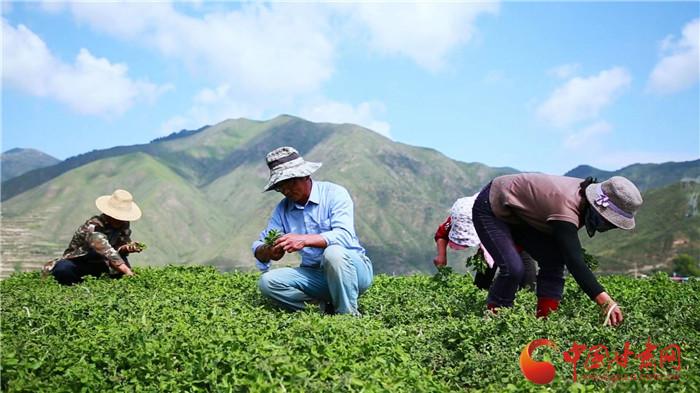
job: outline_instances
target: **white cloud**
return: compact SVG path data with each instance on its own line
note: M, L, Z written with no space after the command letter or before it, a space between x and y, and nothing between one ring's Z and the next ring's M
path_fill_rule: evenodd
M203 16L192 16L166 2L132 2L122 3L100 2L51 2L48 7L55 10L67 6L79 22L88 24L94 29L122 39L136 41L157 49L163 54L182 61L194 70L211 77L212 83L224 83L253 92L294 94L314 91L332 75L337 42L355 39L359 30L364 42L379 52L406 56L425 68L436 70L443 67L450 50L473 39L475 32L475 20L479 15L497 13L499 2L436 3L369 3L347 4L279 3L242 3L238 10L226 11L193 1L191 8L204 10Z
M121 3L117 4L93 3L71 3L71 10L77 19L88 24L95 29L126 40L137 40L167 56L181 61L195 72L208 78L215 84L227 84L237 89L243 89L252 94L298 94L318 89L321 83L330 78L333 68L334 45L330 38L332 30L328 25L328 18L318 6L311 4L258 4L242 3L240 10L225 12L212 12L200 17L194 17L178 11L166 3Z
M100 3L78 2L69 5L77 20L89 24L92 28L126 40L137 40L187 64L194 70L209 75L214 83L226 83L252 92L294 94L313 92L332 76L337 42L354 38L347 28L352 24L358 31L367 32L363 37L368 45L380 53L406 56L427 69L437 70L443 67L451 50L471 40L475 33L474 21L480 14L497 12L499 3L413 3L409 4L371 3L349 4L243 4L239 10L210 12L201 17L194 17L178 11L167 3Z
M682 36L677 41L671 36L666 37L660 44L660 50L664 55L661 60L657 63L650 75L648 85L648 89L653 92L660 94L671 94L688 88L696 84L700 78L700 66L699 61L700 53L699 49L700 31L700 19L696 19L686 24L683 29Z
M564 142L564 146L568 149L575 150L592 143L596 145L601 145L600 140L598 138L611 133L613 128L610 124L604 121L599 121L581 129L575 133L568 135Z
M49 86L48 79L57 62L41 39L22 24L14 28L2 18L3 48L3 81L33 95L44 96L48 94Z
M91 26L94 30L124 39L139 40L145 38L147 34L155 35L162 31L156 26L170 22L174 24L178 22L177 15L170 4L158 2L122 2L118 3L98 2L73 2L67 1L63 3L56 1L47 2L50 6L48 12L68 9L77 21Z
M445 67L447 57L454 48L470 41L475 35L475 19L481 14L498 12L499 6L498 2L434 3L425 2L411 3L386 3L364 2L347 6L352 17L360 23L363 30L368 29L369 33L367 37L370 47L381 53L406 56L424 68L435 71Z
M499 3L435 4L386 4L242 3L234 11L196 1L188 7L198 12L188 13L186 7L176 7L167 2L136 2L118 3L96 2L69 2L50 5L54 13L64 8L70 11L78 23L88 25L94 30L125 41L136 42L186 66L204 84L217 87L201 91L193 99L191 108L168 120L161 131L167 133L175 128L197 127L237 116L256 117L284 107L283 112L294 112L289 103L309 102L309 97L317 97L322 86L333 75L339 45L350 42L359 42L381 53L405 56L431 71L443 67L451 50L473 39L475 32L474 23L478 15L497 12ZM329 121L354 121L388 135L389 124L374 119L375 103L363 103L356 106L329 101L314 108L302 105L302 111Z
M574 76L578 73L580 68L580 64L575 63L565 64L554 67L547 71L549 74L554 76L560 79L566 79Z
M391 127L389 123L378 119L379 116L385 112L385 108L384 104L375 101L371 102L363 102L355 106L348 104L334 101L324 100L323 101L308 105L301 110L300 116L309 120L317 122L346 123L350 123L360 125L387 137L391 137L390 132Z
M158 86L148 82L131 80L127 75L128 69L125 64L112 64L108 59L95 57L86 49L81 49L73 64L64 63L52 54L42 39L23 25L11 26L3 18L2 23L4 52L3 73L2 77L4 82L28 94L51 98L69 106L73 110L83 114L98 114L102 115L121 114L131 107L137 100L143 99L152 100L171 86Z
M263 118L264 113L263 109L264 105L238 97L235 91L228 84L224 84L213 88L206 88L199 91L194 97L190 108L182 114L174 116L163 123L160 128L160 134L165 135L184 129L196 129L206 125L213 125L227 119L243 117L257 119Z
M160 135L166 135L184 129L196 129L205 125L212 125L227 119L242 117L256 119L262 119L271 114L278 114L285 111L265 110L271 105L275 108L288 106L278 103L265 105L255 101L248 101L244 98L239 96L229 85L220 85L214 88L201 89L194 97L190 108L179 115L173 116L162 124L160 128ZM349 104L321 98L314 98L302 103L298 116L316 122L349 123L360 125L390 138L390 123L379 119L385 113L385 106L380 102L373 101L361 103L355 106Z
M567 127L578 122L597 118L600 112L614 101L624 88L630 85L631 77L624 68L615 67L610 69L602 71L597 75L586 78L578 77L571 79L552 93L548 99L537 108L537 113L540 118L557 127Z

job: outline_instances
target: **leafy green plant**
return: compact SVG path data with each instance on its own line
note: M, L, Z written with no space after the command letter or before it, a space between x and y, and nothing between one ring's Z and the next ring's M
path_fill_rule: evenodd
M147 245L145 243L141 242L136 242L134 243L139 250L139 251L143 251L143 250L147 249Z
M272 246L274 245L275 241L281 237L284 233L275 229L271 229L266 235L263 241L265 245Z
M673 272L679 275L684 276L689 276L700 277L700 261L696 258L690 255L686 254L680 254L673 259Z
M52 280L39 280L39 273L16 274L0 283L2 329L0 333L0 392L188 391L313 392L361 391L374 392L538 392L543 391L700 392L700 280L674 283L664 273L643 279L619 276L600 276L601 283L623 308L625 319L620 328L603 327L596 305L567 277L561 307L546 319L534 318L536 295L519 291L513 308L500 310L496 315L484 320L485 293L474 286L470 275L452 274L449 268L439 271L440 282L427 275L397 276L377 275L371 288L359 300L362 318L339 315L328 317L313 306L299 313L282 312L260 294L257 284L259 273L220 273L213 268L172 266L164 268L135 268L136 275L127 279L88 278L84 283L67 288ZM580 380L574 384L572 364L564 362L562 354L575 342L588 346L605 345L612 356L629 342L634 353L642 352L648 339L660 347L655 352L656 374L676 372L658 365L660 349L668 344L678 344L683 351L678 381L645 380L614 382ZM526 343L539 338L549 338L559 349L539 348L533 355L538 360L549 358L557 370L553 383L542 387L524 379L517 360ZM578 363L578 374L605 375L616 373L645 373L640 360L632 356L626 369L585 370L586 351Z
M433 277L433 280L437 282L444 283L448 281L450 276L453 272L452 268L448 266L437 266L437 271Z
M486 260L481 249L473 255L467 258L465 262L467 269L472 268L475 272L483 274L488 270L488 265Z

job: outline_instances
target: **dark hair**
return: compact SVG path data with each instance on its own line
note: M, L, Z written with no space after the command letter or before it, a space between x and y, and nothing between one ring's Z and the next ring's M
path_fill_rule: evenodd
M579 193L582 198L582 202L584 203L584 207L587 203L586 192L586 188L590 185L596 183L597 183L597 178L591 176L587 176L585 180L580 183L579 188L580 186Z

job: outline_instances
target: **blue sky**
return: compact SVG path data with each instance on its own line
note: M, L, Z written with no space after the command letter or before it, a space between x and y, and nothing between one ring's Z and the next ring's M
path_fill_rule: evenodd
M699 42L700 32L700 3L503 2L434 4L346 3L280 3L180 2L78 3L54 2L3 2L2 151L17 147L36 148L61 159L95 149L145 142L184 128L194 129L230 118L268 119L284 112L314 121L357 123L403 143L434 148L457 160L560 174L582 163L610 170L639 162L685 161L700 158Z

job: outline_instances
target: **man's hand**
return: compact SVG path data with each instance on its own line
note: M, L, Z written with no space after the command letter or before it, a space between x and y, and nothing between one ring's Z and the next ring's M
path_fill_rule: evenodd
M289 253L299 251L307 245L308 236L299 234L285 234L276 240L274 248L280 248L284 251Z
M119 247L117 250L120 253L138 253L142 251L135 243L128 243Z
M283 248L278 246L271 246L264 244L256 248L254 256L261 262L268 262L271 260L278 261L284 256L285 252Z
M134 273L131 269L126 263L122 263L118 265L113 264L115 263L110 263L113 268L119 272L126 276L132 276L136 275Z
M270 259L276 261L280 260L283 256L284 256L285 252L283 248L278 246L272 246L274 247L270 247Z
M289 234L285 234L275 241L274 248L280 247L285 252L295 252L299 251L305 247L322 248L326 248L328 245L324 237L319 234L295 234L291 233Z

